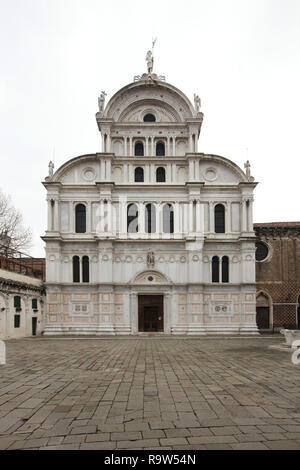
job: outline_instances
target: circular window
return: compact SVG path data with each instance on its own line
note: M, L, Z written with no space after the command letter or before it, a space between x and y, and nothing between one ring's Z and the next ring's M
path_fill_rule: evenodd
M148 276L148 281L152 282L154 278L152 276Z
M267 245L264 243L260 241L258 242L256 242L256 253L255 255L256 261L262 261L266 259L269 253L269 249Z
M155 122L156 120L155 116L152 114L149 113L145 115L143 119L144 122Z

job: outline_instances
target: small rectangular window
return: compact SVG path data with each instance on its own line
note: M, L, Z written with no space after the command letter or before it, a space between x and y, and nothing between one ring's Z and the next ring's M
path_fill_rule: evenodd
M19 328L20 326L20 315L14 315L14 326L15 328Z
M21 297L19 296L14 296L14 307L19 310L21 310Z
M32 309L34 310L38 310L37 299L32 299Z

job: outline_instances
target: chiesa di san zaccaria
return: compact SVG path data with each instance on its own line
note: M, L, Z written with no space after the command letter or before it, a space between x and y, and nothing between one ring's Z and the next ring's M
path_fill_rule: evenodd
M192 103L183 92L153 72L153 56L150 50L147 55L147 73L134 77L134 81L117 91L105 105L106 92L101 92L96 119L102 142L102 152L78 156L67 161L54 172L52 161L49 165L49 174L43 183L47 191L48 211L48 226L43 239L46 244L46 272L47 306L44 335L88 334L111 335L129 335L150 333L180 335L234 334L242 335L258 334L256 322L255 245L252 215L253 193L256 183L251 175L249 161L245 165L245 172L233 162L225 157L198 152L198 145L203 119L200 98L195 94Z

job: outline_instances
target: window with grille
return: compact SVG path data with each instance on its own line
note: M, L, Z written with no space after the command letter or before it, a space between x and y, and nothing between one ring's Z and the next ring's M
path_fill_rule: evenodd
M83 256L82 261L82 282L89 282L89 257L87 256Z
M144 122L155 122L156 120L155 116L153 114L149 113L145 115L143 119Z
M214 256L212 259L212 282L219 282L219 258L218 256Z
M215 233L225 233L225 209L224 205L220 204L217 204L215 207Z
M143 168L139 167L136 167L138 168L135 168L135 182L144 182L144 172Z
M156 156L165 156L165 144L162 142L158 142L156 145Z
M159 167L158 169L157 167L156 174L156 182L165 182L166 180L165 173L165 169L163 167Z
M256 261L262 261L266 259L269 253L269 251L268 246L264 243L260 241L258 243L257 241L255 245L256 247L256 254L255 252Z
M80 282L80 260L78 256L73 256L73 282Z
M14 296L14 308L17 310L21 310L21 297L19 296Z
M135 144L134 155L137 156L144 156L144 146L142 142L138 142Z
M228 283L229 281L229 260L228 256L223 256L222 259L222 282L224 283Z
M86 231L86 209L85 205L81 204L77 204L75 210L75 232L78 233L85 233Z

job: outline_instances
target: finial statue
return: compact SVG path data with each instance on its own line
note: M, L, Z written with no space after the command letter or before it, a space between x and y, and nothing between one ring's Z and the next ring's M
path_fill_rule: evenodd
M107 96L106 92L105 91L101 91L101 94L99 98L98 99L99 112L102 113L103 113L104 109L105 100L105 96Z
M154 253L153 251L149 251L147 254L147 266L150 267L154 267L155 261L154 257Z
M201 100L199 96L195 94L194 95L194 103L195 109L197 113L200 112L201 102Z
M54 163L51 161L50 161L48 166L49 170L49 172L48 176L51 178L53 176L54 172Z
M154 61L153 52L154 46L157 39L156 38L152 40L152 50L150 50L148 51L146 56L147 68L148 74L152 74Z
M246 170L246 177L249 182L253 182L255 177L251 176L251 172L250 167L251 166L249 160L247 160L244 165L244 167Z

